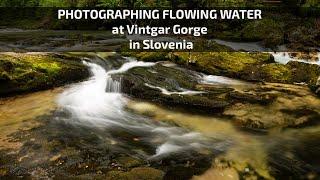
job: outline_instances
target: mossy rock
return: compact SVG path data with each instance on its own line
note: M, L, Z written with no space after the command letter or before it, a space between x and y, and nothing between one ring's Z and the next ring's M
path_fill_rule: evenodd
M292 83L291 69L287 66L282 64L272 63L271 64L257 65L251 66L247 66L240 74L241 79L243 79L251 81L256 81L275 82L288 83Z
M59 54L49 54L45 53L41 54L15 53L2 53L0 56L0 68L2 71L0 77L1 84L0 85L0 96L40 90L47 89L54 87L63 85L67 83L79 81L89 76L89 71L87 67L83 65L80 58Z
M137 67L130 70L126 73L123 74L134 78L138 78L144 82L159 86L164 87L169 90L177 90L178 86L180 86L187 89L192 89L196 86L197 82L197 80L187 71L182 70L169 67L166 67L159 64L156 64L155 66L147 68L145 67Z
M261 65L255 65L246 67L240 74L240 78L245 80L254 81L274 82L290 84L295 83L304 83L308 85L312 91L316 92L318 88L318 84L317 82L319 78L320 74L320 68L318 65L314 64L303 63L303 62L292 61L285 65L274 63L267 64Z
M143 164L143 161L139 159L131 157L129 157L123 156L125 157L120 157L116 159L116 162L122 166L122 167L127 168L131 168L139 166Z
M11 80L10 77L7 72L1 72L0 75L0 81L1 83L5 83Z
M0 60L0 69L3 71L12 72L14 68L14 64L12 62L4 60Z
M306 25L304 26L297 26L291 27L289 33L288 31L288 36L287 38L290 43L288 46L291 50L300 51L310 51L310 47L318 47L320 44L318 40L317 41L317 36L319 36L320 31L315 29L317 28L310 27L306 27Z
M231 77L237 77L239 73L244 70L247 66L252 65L260 64L269 63L273 61L272 55L265 53L255 53L233 52L210 52L192 53L178 52L173 55L173 61L179 64L186 65L194 69L205 73L219 75L225 75ZM190 64L190 60L194 60L194 63Z
M319 66L315 64L310 64L294 61L292 61L287 64L287 65L292 71L292 77L294 78L295 82L303 82L307 83L312 89L317 83L317 81L320 75L320 66Z
M164 52L141 52L137 54L136 53L136 57L140 60L145 61L157 62L155 61L163 61L168 60L168 56L167 58L168 53Z
M196 77L192 76L189 72L173 68L166 67L159 64L148 68L144 67L140 67L134 68L124 73L112 75L112 78L116 80L121 81L121 91L133 97L137 98L144 99L163 104L174 107L178 106L179 107L190 108L200 110L204 110L210 112L219 112L223 110L229 103L218 97L212 98L208 95L196 94L192 95L186 94L166 94L162 93L159 89L152 87L160 87L165 89L171 92L178 92L184 89L192 90L196 91L198 83ZM221 94L221 90L217 88L218 92L215 94ZM214 89L210 90L214 92Z
M317 65L294 61L290 61L287 65L275 63L274 58L270 53L257 53L235 52L175 52L173 53L168 53L165 57L172 61L178 64L197 71L203 72L207 74L220 75L249 81L270 82L284 83L288 84L297 83L307 83L313 92L318 92L319 85L317 85L317 81L320 74L320 67ZM159 52L150 52L136 53L130 52L129 54L142 60L143 55L149 58L153 56L164 56L164 53L159 55ZM154 60L147 59L149 61L159 61L156 57Z

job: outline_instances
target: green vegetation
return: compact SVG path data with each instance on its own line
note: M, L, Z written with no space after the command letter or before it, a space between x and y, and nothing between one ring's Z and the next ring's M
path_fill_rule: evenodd
M173 60L179 64L190 65L196 69L196 70L211 74L226 75L232 77L236 77L239 72L243 71L246 66L256 64L260 64L273 61L272 56L266 53L254 53L232 52L205 52L201 53L196 52L192 53L178 52L174 53Z
M80 80L85 78L89 76L88 70L77 58L66 56L62 56L51 54L34 54L12 53L4 53L0 55L0 88L0 95L12 94L50 88L62 85L66 83Z
M131 7L140 7L165 6L170 5L170 1L164 0L139 0L135 1L123 0L23 0L25 1L17 0L0 0L0 6L13 7L90 7L97 6L118 7L122 6Z
M284 23L280 22L276 22L276 20L272 19L262 19L264 20L248 22L245 26L241 31L241 35L244 40L255 41L263 40L265 45L268 47L271 47L275 45L282 44L284 39L283 40L284 34Z
M262 41L266 47L274 48L283 44L288 44L293 50L303 51L310 47L320 46L319 42L316 38L320 36L319 20L316 18L319 14L319 2L315 0L308 0L304 1L298 0L287 0L277 4L268 4L261 0L177 0L173 1L163 0L138 0L134 1L124 0L34 0L26 0L22 1L18 0L0 0L0 6L5 7L103 7L116 8L120 7L133 8L184 8L188 7L193 8L198 8L222 6L227 7L252 7L266 8L263 13L263 20L249 21L251 20L237 20L206 22L200 21L191 23L200 27L204 22L209 30L208 38L215 38L240 41ZM111 29L111 27L130 23L127 21L90 21L80 20L76 22L65 20L57 20L55 17L55 11L45 10L41 9L34 9L35 13L30 10L15 12L3 10L4 12L0 17L6 21L0 22L0 26L28 29L35 29L39 28L44 29L80 29L84 30ZM134 22L139 25L162 26L164 24L171 26L174 21L170 22L142 20ZM277 9L269 8L271 6Z
M179 7L194 6L194 5L202 7L225 6L235 6L242 7L248 5L263 5L263 0L187 0L176 0L172 1L164 0L137 0L133 1L129 0L22 0L24 1L18 0L0 0L0 5L10 7L8 6L21 7L33 7L37 6L44 7L78 7L99 6L118 7L122 6L129 7L157 7L161 6L162 7L166 6ZM320 3L316 0L308 0L304 1L300 0L284 0L282 3L285 5L293 6L312 7L319 7Z

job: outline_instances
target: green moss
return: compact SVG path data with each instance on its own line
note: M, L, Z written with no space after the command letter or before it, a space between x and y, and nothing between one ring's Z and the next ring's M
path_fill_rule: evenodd
M192 65L195 69L206 73L213 74L233 76L242 70L249 65L254 64L259 64L269 62L271 58L270 54L262 53L253 53L231 52L209 52L193 53L177 52L179 53L174 53L175 57L174 58L175 62L180 63L178 64Z
M47 89L52 87L61 85L67 82L70 82L82 79L88 77L89 73L86 67L81 63L80 59L74 57L70 57L61 55L51 54L39 54L17 53L2 53L0 56L0 68L2 71L0 77L1 82L4 82L0 86L0 95L12 94L43 89Z
M138 166L143 164L143 161L140 160L132 157L120 157L116 159L117 163L119 163L122 167L127 168L137 167Z
M168 60L167 55L169 53L163 52L142 52L137 54L137 58L138 58L143 61L163 61Z
M265 80L273 82L291 82L292 80L291 71L287 66L280 64L273 63L271 64L267 64L263 66L262 66L261 70L265 77L264 78Z
M7 72L1 72L0 75L0 82L6 82L11 80L11 79Z
M168 57L168 53L166 52L130 52L123 49L121 52L121 55L126 56L130 56L135 57L140 60L143 61L153 62L160 61L164 61L169 60Z

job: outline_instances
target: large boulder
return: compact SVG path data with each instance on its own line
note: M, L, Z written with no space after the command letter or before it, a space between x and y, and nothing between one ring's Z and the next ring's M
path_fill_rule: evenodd
M112 78L115 80L121 81L121 91L133 97L137 98L144 99L163 104L173 107L177 106L206 111L211 112L219 112L223 110L229 103L223 99L218 97L214 98L210 97L210 93L198 91L196 86L198 82L197 83L196 77L192 75L186 71L179 69L166 67L158 64L153 67L149 68L143 67L134 68L125 73L112 75ZM192 93L182 93L187 91Z
M10 95L20 93L41 90L63 85L65 84L82 80L89 76L89 71L87 67L83 65L80 58L72 57L64 55L48 54L39 54L17 53L2 53L0 56L0 70L2 71L0 75L0 96Z

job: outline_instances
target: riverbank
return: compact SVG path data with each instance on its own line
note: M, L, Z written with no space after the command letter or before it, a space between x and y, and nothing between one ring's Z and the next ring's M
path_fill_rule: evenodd
M82 63L82 59L76 57L58 54L50 53L1 53L0 56L0 97L17 94L31 92L48 89L64 85L68 83L77 82L89 77L89 72L87 67Z

